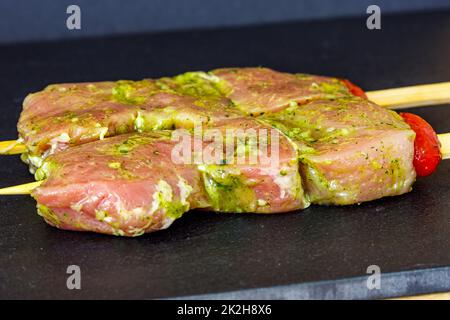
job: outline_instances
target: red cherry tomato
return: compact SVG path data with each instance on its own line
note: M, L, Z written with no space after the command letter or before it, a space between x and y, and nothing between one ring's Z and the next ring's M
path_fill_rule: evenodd
M351 93L355 96L361 97L367 99L367 97L365 93L362 89L346 79L341 79L342 81L346 86L350 92Z
M417 134L414 143L414 159L413 163L418 176L428 176L434 172L442 158L440 150L440 143L436 134L430 124L420 117L414 114L408 113L400 113L404 120L408 123L412 130Z

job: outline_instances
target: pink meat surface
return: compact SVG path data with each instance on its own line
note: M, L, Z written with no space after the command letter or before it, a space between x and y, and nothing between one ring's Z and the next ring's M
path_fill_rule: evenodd
M221 121L215 128L225 136L227 131L235 132L235 136L243 138L248 151L245 163L239 163L237 141L233 150L233 163L227 163L219 165L203 165L199 167L203 174L206 190L209 196L213 210L223 212L244 212L271 213L286 212L304 208L310 205L304 194L301 178L298 169L298 161L296 149L288 138L275 129L252 118L244 118ZM259 144L255 147L249 138L253 132L267 138L267 149L261 148L261 139L257 140ZM253 149L259 155L253 163L250 157Z
M214 121L236 117L241 115L231 104L231 100L221 97L198 97L174 90L178 88L165 89L157 82L149 80L128 81L70 84L52 85L40 92L30 95L25 99L24 108L18 123L19 136L24 139L29 155L43 157L70 147L101 139L105 137L137 131L145 131L180 128L191 128L197 124L205 124L212 125Z
M137 112L137 105L144 102L144 98L157 90L153 81L147 80L134 82L122 81L114 82L80 83L50 85L42 91L28 95L24 101L23 108L18 124L19 135L24 141L30 153L38 156L52 148L59 150L64 149L70 145L76 145L96 140L105 136L128 132L133 129L134 122Z
M320 100L299 106L293 106L282 111L261 117L261 120L278 128L291 138L298 148L300 165L305 191L312 203L341 205L358 203L388 196L398 195L410 191L416 176L413 165L414 143L415 134L398 114L361 98L352 97L333 100Z
M107 137L126 133L179 128L189 128L198 123L213 125L216 120L239 117L243 114L254 116L264 112L276 111L295 103L302 104L308 101L321 98L331 98L349 94L345 86L338 79L318 76L282 73L265 68L243 68L241 69L220 69L209 73L199 72L189 72L172 78L146 79L139 81L120 80L115 82L73 83L49 85L42 91L28 95L24 101L23 108L18 124L19 137L23 139L28 151L24 158L26 162L34 157L44 158L49 155L67 148ZM39 160L34 166L41 165Z
M33 192L32 196L37 200L39 212L49 224L62 229L86 231L128 236L134 236L166 228L186 211L197 208L204 208L220 212L239 212L272 213L291 211L306 207L310 204L304 197L298 166L297 155L289 140L285 136L280 137L278 162L272 163L211 163L203 161L199 163L180 162L181 157L173 149L182 141L173 137L173 133L179 131L156 131L151 133L121 135L71 148L48 157L39 171L41 176L46 178L45 182ZM219 124L217 130L239 130L243 128L271 129L251 118L225 120ZM190 148L194 148L195 140L204 148L212 143L189 134ZM233 155L238 151L232 149Z
M256 115L267 112L278 111L294 103L298 104L302 104L312 100L328 98L332 98L349 95L347 87L339 80L335 78L326 77L302 74L291 74L279 72L266 68L228 68L211 71L212 73L225 82L224 87L228 88L228 96L240 109L248 114Z
M148 134L131 134L118 136L72 148L49 157L41 170L46 170L47 180L31 194L37 200L39 212L49 224L64 229L83 231L91 231L110 234L133 236L166 228L177 218L190 209L208 207L209 203L205 195L200 173L194 164L175 164L170 161L174 143L170 138L170 133L155 132Z

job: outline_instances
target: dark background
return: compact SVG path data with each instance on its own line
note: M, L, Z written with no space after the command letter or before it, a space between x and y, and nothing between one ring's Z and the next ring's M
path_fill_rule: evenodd
M0 0L0 43L48 39L74 38L99 35L106 35L200 28L211 28L227 26L256 25L278 22L297 21L353 16L365 16L368 5L375 4L380 6L382 13L392 13L431 10L450 8L450 1L446 0L291 0L151 0L56 0ZM66 25L66 7L72 4L80 5L82 30L67 30Z

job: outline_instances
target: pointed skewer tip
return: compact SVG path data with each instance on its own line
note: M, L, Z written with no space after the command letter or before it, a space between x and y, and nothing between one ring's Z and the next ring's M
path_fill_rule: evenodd
M29 194L36 188L40 186L43 182L44 181L35 181L37 182L33 182L19 185L0 189L0 195L20 195Z

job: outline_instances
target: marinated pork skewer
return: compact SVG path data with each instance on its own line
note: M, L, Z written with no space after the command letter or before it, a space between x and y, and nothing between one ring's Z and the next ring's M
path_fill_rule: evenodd
M175 144L169 138L171 132L156 131L152 133L122 135L68 149L47 158L40 169L45 180L23 185L22 191L19 187L0 190L0 194L16 194L27 189L38 202L38 212L51 225L67 230L89 231L126 236L134 236L167 228L173 221L189 210L199 208L221 212L277 213L302 209L308 206L310 202L321 204L344 204L345 196L336 193L336 186L345 182L334 180L334 187L327 181L308 181L308 176L300 175L297 166L304 172L318 167L297 160L297 154L288 139L282 138L280 163L277 167L256 165L214 165L175 164L170 154ZM400 160L389 163L387 176L381 167L385 164L373 165L376 156L370 154L369 166L364 169L368 174L362 174L362 180L374 176L378 179L382 172L386 177L379 185L381 189L367 183L356 182L357 190L347 190L360 200L369 200L366 195L373 197L400 194L408 191L414 179L414 168ZM233 123L224 123L224 128L240 127L244 119L238 119ZM389 194L376 194L380 189L388 190ZM359 171L358 164L352 163L353 170ZM330 190L322 189L328 182ZM253 127L256 123L248 123ZM343 155L342 149L338 154Z
M185 163L175 158L172 153L177 143L170 138L175 131L155 131L150 133L136 134L125 134L71 148L48 157L38 172L45 178L40 187L32 190L32 196L37 199L39 212L49 224L66 229L92 231L111 234L133 236L166 228L177 218L190 209L201 208L221 212L279 213L301 209L309 206L309 201L304 195L299 171L297 154L287 137L280 136L278 161L274 163L239 163L232 161L228 164L220 160L220 165L213 163ZM239 130L248 127L256 130L271 129L266 125L250 118L226 120L215 128L220 131ZM191 147L197 142L203 144L207 143L202 139L189 135L192 140ZM245 151L251 153L251 149Z
M218 122L216 129L275 127L282 135L280 163L276 166L264 167L258 164L251 166L231 164L211 165L176 164L169 154L174 147L173 142L167 135L175 132L159 131L143 134L121 135L67 149L48 157L36 174L45 181L26 185L38 202L38 211L49 224L65 229L131 236L163 229L188 210L198 208L221 212L239 212L272 213L291 211L307 207L310 203L342 205L374 200L380 197L398 195L409 191L416 175L416 160L420 162L419 170L430 170L428 159L434 157L435 135L427 140L430 128L413 115L405 114L401 117L390 111L362 99L346 97L342 100L324 102L319 100L302 106L293 106L257 119L245 117ZM415 137L427 141L418 149L414 147ZM415 133L402 119L408 120Z
M47 87L44 91L31 95L25 100L23 113L19 122L19 132L25 139L0 142L0 154L18 154L26 152L25 159L30 162L40 162L41 153L49 153L48 149L55 149L65 144L75 145L124 132L148 130L150 125L154 129L167 129L170 119L159 122L154 118L162 117L161 112L166 110L172 96L182 95L186 107L186 96L204 96L207 101L210 97L227 96L237 105L239 110L249 115L256 115L260 112L270 112L289 102L303 103L307 100L342 96L346 91L356 95L365 96L363 91L346 80L306 75L290 75L263 68L217 69L211 73L193 72L175 77L154 80L106 82L99 83L54 85ZM396 103L400 105L419 103L423 104L429 102L444 103L450 94L448 83L376 91L367 93L370 99L385 106ZM191 110L184 110L190 114L203 112L192 102ZM66 127L61 136L55 135L56 127L63 130L62 125ZM142 129L142 122L147 118L153 118L146 127ZM224 107L216 104L208 103L207 109ZM67 143L68 130L76 133ZM150 95L156 95L151 100L144 102ZM106 120L111 114L117 119ZM401 98L394 101L396 94ZM246 86L241 83L248 82L251 84ZM49 104L54 104L53 108L49 108ZM179 102L176 109L180 109ZM33 116L29 117L30 111Z
M351 94L345 83L340 79L306 75L295 75L282 73L263 68L245 68L241 69L219 69L209 73L193 72L174 77L150 80L51 85L43 91L28 96L24 102L24 108L18 123L18 130L26 149L23 159L34 167L39 167L39 162L48 155L67 147L97 140L109 136L136 131L141 132L192 126L193 121L204 117L208 123L227 116L245 115L254 116L282 108L292 102L301 104L311 100L346 96ZM14 149L19 152L20 147L16 145Z
M283 74L264 68L219 69L210 74L192 73L171 79L129 82L52 86L45 92L26 101L19 130L33 156L40 156L39 162L31 162L37 170L35 177L44 181L25 185L38 202L38 210L48 223L61 228L131 236L162 229L189 209L200 208L221 212L277 213L305 208L310 204L347 205L410 192L416 175L429 175L435 170L442 156L448 154L447 135L442 136L444 143L440 151L438 139L432 128L421 118L411 114L398 114L360 97L365 92L345 81L330 78ZM261 164L239 165L225 161L214 165L202 163L175 163L169 153L175 146L169 137L178 131L159 131L163 129L191 129L197 122L203 127L219 130L240 129L270 129L280 134L280 162L268 167ZM22 189L18 186L1 191L10 194ZM134 130L148 133L124 134Z
M43 182L43 180L39 180L41 181L37 181L20 185L9 187L4 188L0 189L0 195L25 195L29 194L36 188L40 186ZM450 133L446 133L444 134L438 134L437 136L441 144L440 151L443 159L450 159Z

